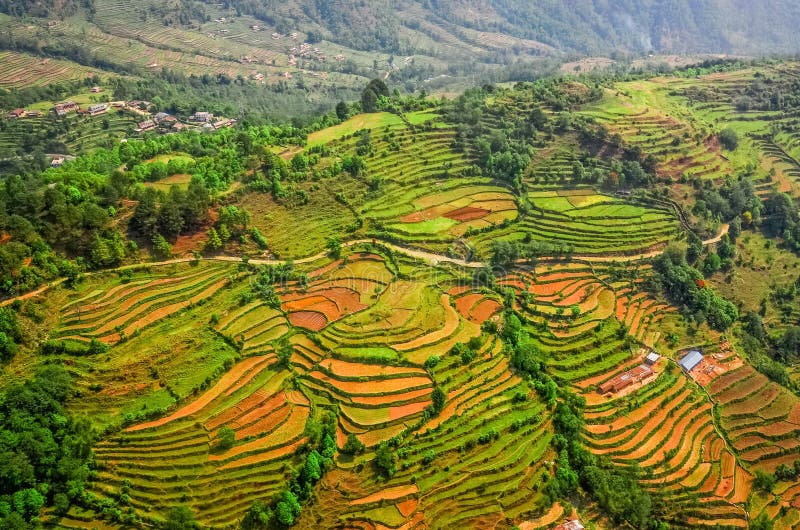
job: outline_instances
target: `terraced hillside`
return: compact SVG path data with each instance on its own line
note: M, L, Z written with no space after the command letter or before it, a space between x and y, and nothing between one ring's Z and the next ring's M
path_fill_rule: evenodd
M121 493L138 517L159 517L175 503L186 503L206 525L233 525L257 498L267 498L280 489L287 475L287 463L295 462L302 449L310 420L326 410L337 411L337 443L341 448L352 434L371 452L383 441L408 438L400 469L388 485L373 478L355 459L340 455L335 473L366 473L364 480L344 511L327 512L326 502L320 503L320 516L394 524L402 520L449 520L456 524L499 516L498 508L515 518L537 508L536 485L550 441L544 407L519 377L511 373L499 339L480 332L478 325L462 317L436 282L452 276L445 270L420 273L407 261L389 262L382 254L356 253L343 260L309 264L303 286L291 282L280 289L280 309L255 301L240 306L235 299L249 287L235 282L231 291L219 288L208 305L230 304L215 320L214 329L239 347L241 358L216 383L193 390L184 403L149 421L136 422L103 440L95 449L101 476L97 499L117 499ZM63 338L78 334L84 340L98 335L119 317L103 303L115 298L127 304L125 323L168 317L169 297L179 292L197 292L234 272L231 266L212 265L191 269L171 280L133 278L115 286L92 289L63 308ZM131 388L108 378L100 394L146 397L154 392L152 387ZM112 357L129 343L153 340L158 327L140 326L138 332L111 349ZM442 389L447 403L434 418L430 414L432 390ZM459 342L475 349L471 361L445 353ZM234 430L234 442L224 449L218 446L222 427ZM516 444L513 436L496 437L509 430L526 434L527 444ZM380 498L397 501L397 512L388 514ZM435 453L437 468L425 465L422 475L416 467ZM465 494L456 501L446 492L456 485ZM420 298L430 300L430 312L418 313ZM428 358L442 356L435 369L422 366ZM80 306L85 329L72 323ZM398 267L413 277L400 280L393 271ZM287 345L291 353L286 362L279 359ZM437 470L440 465L452 469L448 474ZM171 317L176 327L185 317ZM115 343L126 335L107 337ZM221 486L235 481L237 489ZM516 486L508 480L519 476Z
M95 209L121 236L131 215L161 226L183 214L200 178L219 179L212 162L242 152L241 170L230 187L219 184L202 207L209 219L200 231L179 233L180 257L102 271L82 271L8 304L38 348L20 349L1 375L4 384L33 373L39 364L62 364L75 383L66 408L95 427L94 456L87 464L97 475L78 502L43 510L47 522L69 528L163 525L181 505L205 528L259 527L264 520L301 528L549 528L575 515L588 527L752 528L769 518L777 530L800 528L800 493L795 480L800 459L800 408L791 348L797 321L798 265L785 240L761 233L771 218L772 185L792 181L793 124L785 108L769 140L760 125L767 111L702 108L701 98L736 99L777 70L770 64L758 72L733 71L607 84L552 80L470 91L451 103L394 96L382 100L387 111L326 118L337 125L309 132L263 127L165 138L175 144L142 158L146 164L186 155L209 170L154 200L152 216L143 215L152 184L131 183L135 193ZM59 170L48 170L41 191L17 195L26 201L49 201L63 187L65 212L90 187L80 180L58 183ZM698 367L682 368L676 361L695 348L705 355ZM738 128L740 146L720 148L727 126ZM70 269L39 252L27 264ZM10 218L2 244L21 238ZM138 170L119 172L120 158L111 165L115 182ZM131 39L166 39L130 28ZM174 148L186 137L197 141L198 149ZM180 198L175 216L164 205L170 196ZM776 163L767 139L788 157ZM210 242L190 255L192 238ZM98 24L113 25L107 13L98 13ZM786 218L793 216L791 196L784 201Z
M661 247L677 233L677 226L674 211L669 208L640 206L609 196L599 195L591 189L531 192L526 195L532 210L519 223L469 238L476 248L485 252L493 240L498 237L511 241L538 241L550 243L560 243L576 254L619 255L646 253Z

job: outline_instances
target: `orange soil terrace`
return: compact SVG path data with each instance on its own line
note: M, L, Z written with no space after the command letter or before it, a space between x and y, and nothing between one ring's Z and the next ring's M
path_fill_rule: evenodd
M344 377L389 377L415 375L427 377L427 372L421 368L415 367L401 367L359 363L351 362L335 359L327 359L321 363L322 367L333 374Z
M381 490L381 491L349 502L351 506L375 503L385 500L389 500L394 501L408 496L417 494L419 490L417 486L412 484L412 485L392 487Z
M483 218L491 212L482 208L464 207L444 214L444 217L461 222Z
M293 326L305 328L314 331L320 331L328 324L324 314L310 311L297 311L299 312L290 313L288 317L289 320Z
M186 417L197 412L202 409L236 382L244 375L251 370L262 370L265 366L264 360L269 356L261 356L247 359L237 364L222 377L219 382L210 389L199 398L166 417L153 421L132 426L126 429L126 431L135 431L162 426L172 421Z
M264 450L280 449L286 441L299 437L303 432L309 416L309 408L300 406L293 406L287 418L280 424L278 428L272 431L267 435L258 439L235 446L221 454L213 454L209 455L209 460L214 461L228 460L234 457L242 454Z
M502 306L499 302L488 298L484 295L479 293L470 293L458 297L455 301L456 309L460 315L477 324L481 324L501 310ZM461 288L456 288L449 291L451 295L457 296Z

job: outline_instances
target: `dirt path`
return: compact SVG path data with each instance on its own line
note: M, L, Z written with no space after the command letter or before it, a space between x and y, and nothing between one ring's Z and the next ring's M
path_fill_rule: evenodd
M444 255L373 239L360 239L343 243L343 248L349 248L357 245L374 243L410 257L421 260L433 266L447 263L466 268L481 268L487 266L487 262L477 261L469 261ZM582 255L572 255L570 260L594 263L630 262L653 258L662 254L663 250L657 250L649 252L624 256ZM86 276L97 274L133 269L145 266L161 266L191 262L196 258L177 258L165 261L137 263L123 266L116 268L86 273ZM324 258L329 252L324 251L314 255L294 260L249 259L248 263L255 265L280 265L290 262L297 264L310 263ZM16 297L0 301L0 308L9 305L16 300L25 300L36 296L64 282L63 278L48 283L32 291ZM703 241L704 246L718 243L729 231L729 224L722 224L717 234L713 238ZM235 256L215 256L198 258L204 261L213 261L241 263L243 258ZM538 258L544 261L557 259L551 255ZM527 260L519 260L518 263L526 263Z

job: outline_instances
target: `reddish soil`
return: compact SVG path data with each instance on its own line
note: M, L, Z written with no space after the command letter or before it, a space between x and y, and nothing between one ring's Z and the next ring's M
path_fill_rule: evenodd
M487 320L497 313L502 308L501 304L494 300L487 299L487 300L482 301L473 308L471 314L471 320L479 324L483 324Z
M250 436L257 436L271 432L282 427L282 423L287 419L292 409L288 406L284 406L271 412L256 422L251 424L244 428L236 430L236 440L245 439Z
M800 425L800 403L795 403L792 409L787 418L787 421L796 425Z
M241 388L248 383L260 372L262 368L261 363L257 365L240 379L236 384L226 391L226 396L229 396L236 391ZM263 363L265 363L270 359L265 358Z
M269 434L261 438L235 446L231 449L222 454L213 454L209 455L209 460L213 461L226 460L245 453L263 450L270 450L281 447L299 438L302 434L309 415L309 409L306 407L292 407L288 418L280 427Z
M390 401L394 398L386 394L403 392L421 387L428 388L432 387L431 379L427 376L421 376L386 379L379 382L366 380L364 381L343 381L332 378L321 372L317 371L309 373L309 376L317 380L325 382L333 386L345 394L370 395L384 395L386 401Z
M228 279L222 279L208 287L203 291L188 300L162 307L133 322L124 329L125 334L129 336L136 331L175 313L188 306L211 296L227 284Z
M434 206L421 211L415 212L402 217L400 221L404 223L416 223L437 218L446 214L451 207L448 205L437 205L439 206Z
M484 298L484 295L477 293L470 293L459 298L455 300L455 306L457 310L463 317L468 318L470 314L470 311L475 304L479 301Z
M232 421L242 414L267 401L271 397L261 390L258 390L232 407L213 417L206 422L205 427L209 430L215 430L220 426Z
M428 388L412 391L400 394L394 394L391 396L394 402L413 400L430 396L431 392L432 391ZM375 396L353 396L351 399L354 404L368 405L373 406L386 404L386 396L377 395Z
M299 311L289 314L288 318L291 324L296 327L302 327L314 331L321 331L327 324L326 316L321 313L310 311Z
M400 502L396 505L398 510L404 518L408 518L410 515L416 511L418 507L418 503L417 499L411 498L404 501Z
M305 443L306 439L302 438L293 443L265 452L259 453L255 455L242 458L233 461L220 467L221 470L252 465L272 461L295 453L298 448Z
M333 262L310 273L308 278L315 278L321 276L334 269L340 266L344 262L341 260L337 260Z
M553 296L561 292L575 282L574 278L569 280L549 282L547 283L539 283L532 285L529 290L538 296Z
M465 286L456 286L450 289L448 292L451 296L458 296L467 292L471 290L470 286L463 285Z
M585 285L579 288L558 302L557 305L564 306L570 306L574 304L578 304L583 301L584 301L588 294L588 292L593 290L594 286L591 284Z
M389 421L408 417L422 412L430 402L424 401L422 402L417 402L389 408Z
M704 144L708 151L712 152L717 153L721 152L721 146L719 138L717 135L712 135L704 140Z
M248 425L260 419L285 406L286 401L284 392L278 392L262 403L258 406L244 411L235 416L232 421L229 421L229 427L236 428Z
M337 319L339 312L337 306L332 300L320 295L315 295L284 303L282 307L284 311L288 312L313 311L321 313L325 315L326 319L331 321Z
M343 287L334 287L328 289L320 290L309 293L294 293L283 296L284 303L283 307L284 311L290 312L289 318L293 325L315 330L319 330L329 323L337 320L348 314L366 309L367 305L361 304L359 292ZM325 322L321 322L318 317L312 317L312 314L320 314L324 315Z
M728 373L718 378L710 385L709 390L710 393L715 396L723 392L727 388L748 377L755 371L752 367L747 366Z
M382 489L381 491L365 497L351 501L349 505L354 506L380 502L382 500L394 500L416 494L419 491L417 485L407 485L405 486L401 486Z
M483 218L491 212L480 208L468 207L463 207L444 214L444 217L461 222L469 221Z
M204 244L207 239L207 232L218 219L219 215L218 208L211 208L208 213L208 220L192 234L180 235L172 245L172 250L173 254L180 256L195 250L202 250Z
M166 417L157 420L136 425L130 427L125 431L136 431L161 426L174 420L188 416L201 410L219 396L244 374L250 370L253 366L261 363L264 357L260 356L246 359L233 367L229 372L222 376L219 382L210 389L199 398Z
M75 304L74 308L67 311L64 315L71 315L79 313L84 316L88 313L109 305L114 305L119 304L121 299L127 301L133 293L144 291L147 295L152 294L152 289L159 286L177 283L188 280L188 277L174 276L176 277L164 278L144 283L121 284L109 290L100 298L89 304ZM128 309L131 305L126 304L123 308Z

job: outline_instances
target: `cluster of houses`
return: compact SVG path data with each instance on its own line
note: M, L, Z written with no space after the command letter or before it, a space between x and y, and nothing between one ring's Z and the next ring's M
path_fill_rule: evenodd
M39 111L30 110L30 111L23 108L17 108L8 113L7 118L13 120L17 119L30 118L34 118L39 117L43 114Z
M69 112L76 112L81 109L76 102L72 101L65 101L67 102L58 103L54 106L52 110L57 116L62 117L66 116Z
M90 104L85 108L81 108L79 104L71 100L55 104L51 111L58 117L65 117L71 112L91 116L103 115L111 109L121 110L125 109L146 119L137 123L135 132L140 133L155 131L162 133L178 132L184 129L194 127L206 131L211 131L231 127L236 124L236 120L222 117L215 117L211 112L199 111L189 117L186 123L182 122L176 117L164 112L159 112L152 116L149 110L151 103L147 101L137 100ZM39 111L28 110L21 108L17 108L8 113L7 117L14 120L18 119L38 117L43 114ZM56 167L61 164L58 160L54 160Z
M743 364L741 359L730 351L730 344L725 340L721 346L721 352L710 356L705 355L698 349L690 349L683 354L677 362L678 366L690 377L703 386L707 384L716 377ZM624 372L601 384L597 388L597 392L602 395L617 394L637 383L646 384L655 379L656 373L653 368L660 360L659 354L651 351L644 359L642 364Z
M659 361L660 357L656 352L651 352L644 358L644 363L613 378L598 386L598 393L603 394L617 393L627 388L636 383L644 382L654 377L655 373L652 367Z

